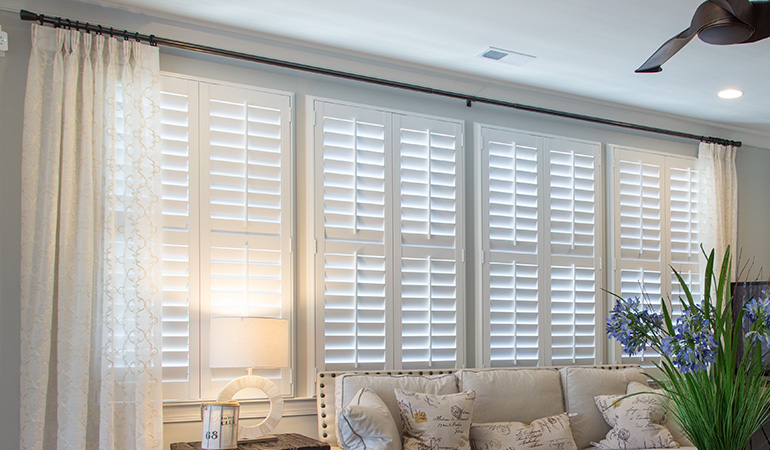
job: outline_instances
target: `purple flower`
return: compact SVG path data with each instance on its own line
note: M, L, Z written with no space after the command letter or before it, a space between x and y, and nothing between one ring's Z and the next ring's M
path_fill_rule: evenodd
M662 326L663 320L662 316L646 309L640 310L641 300L637 298L617 299L615 305L606 321L606 331L609 336L619 341L624 348L624 352L631 356L646 349L652 342L650 334L655 332Z
M744 337L752 340L757 339L766 342L770 342L770 300L765 296L763 291L763 298L755 298L747 302L743 307L751 329Z
M674 328L675 334L664 338L661 347L662 352L671 358L675 366L683 373L689 373L707 369L708 365L715 362L718 348L717 344L714 338L709 319L705 314L703 307L694 309L685 309L683 315L678 319Z

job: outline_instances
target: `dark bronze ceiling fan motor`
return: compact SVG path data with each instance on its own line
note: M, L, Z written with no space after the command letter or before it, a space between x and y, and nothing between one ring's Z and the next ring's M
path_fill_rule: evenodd
M708 0L700 5L696 10L689 27L665 43L640 67L635 72L640 73L654 73L662 71L662 65L696 36L706 43L717 45L728 45L755 42L770 37L770 2L751 2L747 0Z

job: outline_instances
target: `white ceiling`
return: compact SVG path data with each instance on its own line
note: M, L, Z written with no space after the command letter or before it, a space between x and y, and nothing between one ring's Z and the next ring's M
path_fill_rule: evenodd
M717 47L694 40L667 63L660 74L635 74L634 70L665 41L686 28L700 0L391 0L80 0L87 2L138 10L155 15L188 19L312 43L389 59L607 101L766 132L770 131L770 39L752 44ZM537 56L535 60L521 67L476 58L489 45ZM730 101L716 98L717 90L732 87L745 91L745 97Z

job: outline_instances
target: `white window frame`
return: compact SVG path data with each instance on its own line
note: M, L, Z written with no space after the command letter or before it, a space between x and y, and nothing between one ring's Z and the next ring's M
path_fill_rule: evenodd
M660 272L660 295L670 312L675 311L671 302L679 302L673 298L672 285L678 282L673 275L670 265L679 271L687 270L687 265L682 263L672 263L669 231L671 227L671 216L668 201L670 194L670 172L672 168L676 169L687 168L694 171L698 159L694 156L674 154L663 151L631 147L622 145L607 144L607 176L614 188L608 196L610 231L608 238L608 245L611 264L608 282L611 292L621 294L621 272L624 267L623 260L620 256L621 221L618 215L620 188L619 168L617 164L623 153L638 154L638 160L660 165L660 256L658 261L650 260L638 260L636 265L646 270ZM649 365L657 359L657 355L650 351L630 357L624 353L618 342L613 340L609 347L609 358L612 363L633 363ZM686 280L694 274L700 284L700 275L697 271L700 257L696 256L689 264L690 268L695 268L695 272L682 274ZM612 308L616 299L607 293L607 315ZM657 297L650 300L657 301Z
M308 95L306 105L308 121L307 143L312 162L312 178L307 189L309 204L314 212L308 235L312 250L312 270L308 271L309 283L308 295L316 301L308 307L309 317L314 317L315 339L309 338L312 344L315 371L331 370L325 362L324 347L324 280L323 248L324 218L323 202L315 192L322 188L322 178L323 151L315 148L322 131L316 122L318 118L316 105L323 103L374 111L389 115L385 137L390 146L386 151L386 200L393 205L397 198L399 177L397 159L393 152L398 152L396 135L397 131L393 125L396 116L407 116L413 118L440 121L457 125L460 129L457 139L457 188L456 257L457 297L456 302L457 356L452 368L465 366L466 345L465 328L466 313L465 292L466 287L465 240L465 185L466 177L464 161L465 143L465 122L457 119L415 113L377 106L361 104ZM386 257L390 259L386 285L390 290L387 298L386 315L386 363L381 369L397 370L416 367L404 367L401 356L401 322L394 319L400 316L401 296L395 291L401 286L395 275L401 273L401 247L397 240L401 234L397 206L393 206L394 213L390 215L390 233L386 233L385 247ZM357 366L344 369L374 370L379 368ZM451 368L432 366L422 363L419 368ZM306 167L310 170L311 164L309 160Z
M282 294L282 317L289 320L290 339L290 367L283 369L273 369L262 374L271 377L278 376L276 383L286 397L296 396L296 349L295 278L296 252L294 248L296 224L294 209L296 191L294 129L295 97L293 93L199 77L189 76L163 71L160 77L189 84L189 170L190 246L189 363L189 380L185 386L174 387L164 393L164 404L214 399L219 388L212 386L208 364L208 343L202 341L208 336L210 313L208 303L201 298L211 278L203 275L203 255L210 246L203 229L209 218L203 214L204 205L208 200L208 190L203 190L200 184L208 175L210 159L203 157L208 154L209 143L200 138L209 116L204 117L200 93L207 92L212 86L249 91L283 98L287 108L284 115L289 121L282 123L281 186L281 251L288 259L282 270L281 290ZM229 380L218 381L218 386Z
M549 204L551 196L549 164L545 163L553 142L574 142L580 146L593 146L595 194L594 202L596 239L594 243L595 331L594 364L603 363L605 352L604 321L604 296L601 291L605 278L603 267L604 245L604 184L602 144L598 142L515 129L480 123L474 123L475 184L475 198L476 212L474 236L477 249L477 261L475 269L476 299L475 315L482 323L476 327L476 367L492 367L491 356L491 319L489 286L484 282L489 278L490 262L490 247L488 223L489 210L485 210L489 188L489 154L484 149L484 130L526 135L536 143L538 156L537 167L538 196L537 200L538 230L537 258L538 272L538 319L539 337L537 366L552 365L551 306L551 237L549 211Z

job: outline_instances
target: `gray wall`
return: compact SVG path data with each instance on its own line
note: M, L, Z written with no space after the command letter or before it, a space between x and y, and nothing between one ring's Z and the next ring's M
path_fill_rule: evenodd
M246 36L205 28L193 31L190 26L165 20L63 0L26 1L27 8L39 7L38 12L54 15L62 15L225 48L330 67L540 106L745 141L756 147L746 146L739 151L739 246L743 248L742 260L755 258L755 266L770 269L770 241L764 233L770 218L770 178L766 174L770 166L770 151L762 136L752 135L714 125L545 92L528 90L514 85L502 85L479 79L467 79L454 74L438 74L419 67L408 67L336 53L331 50L275 41L263 36ZM470 170L473 165L472 123L478 122L628 146L663 150L673 153L695 155L697 142L664 139L651 135L480 105L467 108L462 102L289 71L187 52L162 49L161 68L166 71L288 91L296 92L297 144L297 234L299 253L297 276L297 323L309 324L313 303L308 283L311 260L307 247L309 197L313 189L305 180L311 179L306 165L312 155L307 145L306 100L311 95L466 120L466 164ZM0 12L0 25L9 33L11 50L0 62L0 136L3 148L0 157L0 359L0 434L5 442L17 442L19 426L19 300L21 121L29 47L29 24L20 22L16 13ZM297 391L300 398L311 396L314 336L299 325L297 352ZM297 400L296 414L283 420L276 431L316 434L311 400ZM199 439L200 424L191 419L164 426L165 442ZM473 316L474 285L468 284L467 362L472 366L474 359L472 347L475 330ZM467 228L471 229L473 217L473 178L467 178ZM473 236L468 236L468 254L473 255ZM471 255L467 269L471 272L475 262Z

